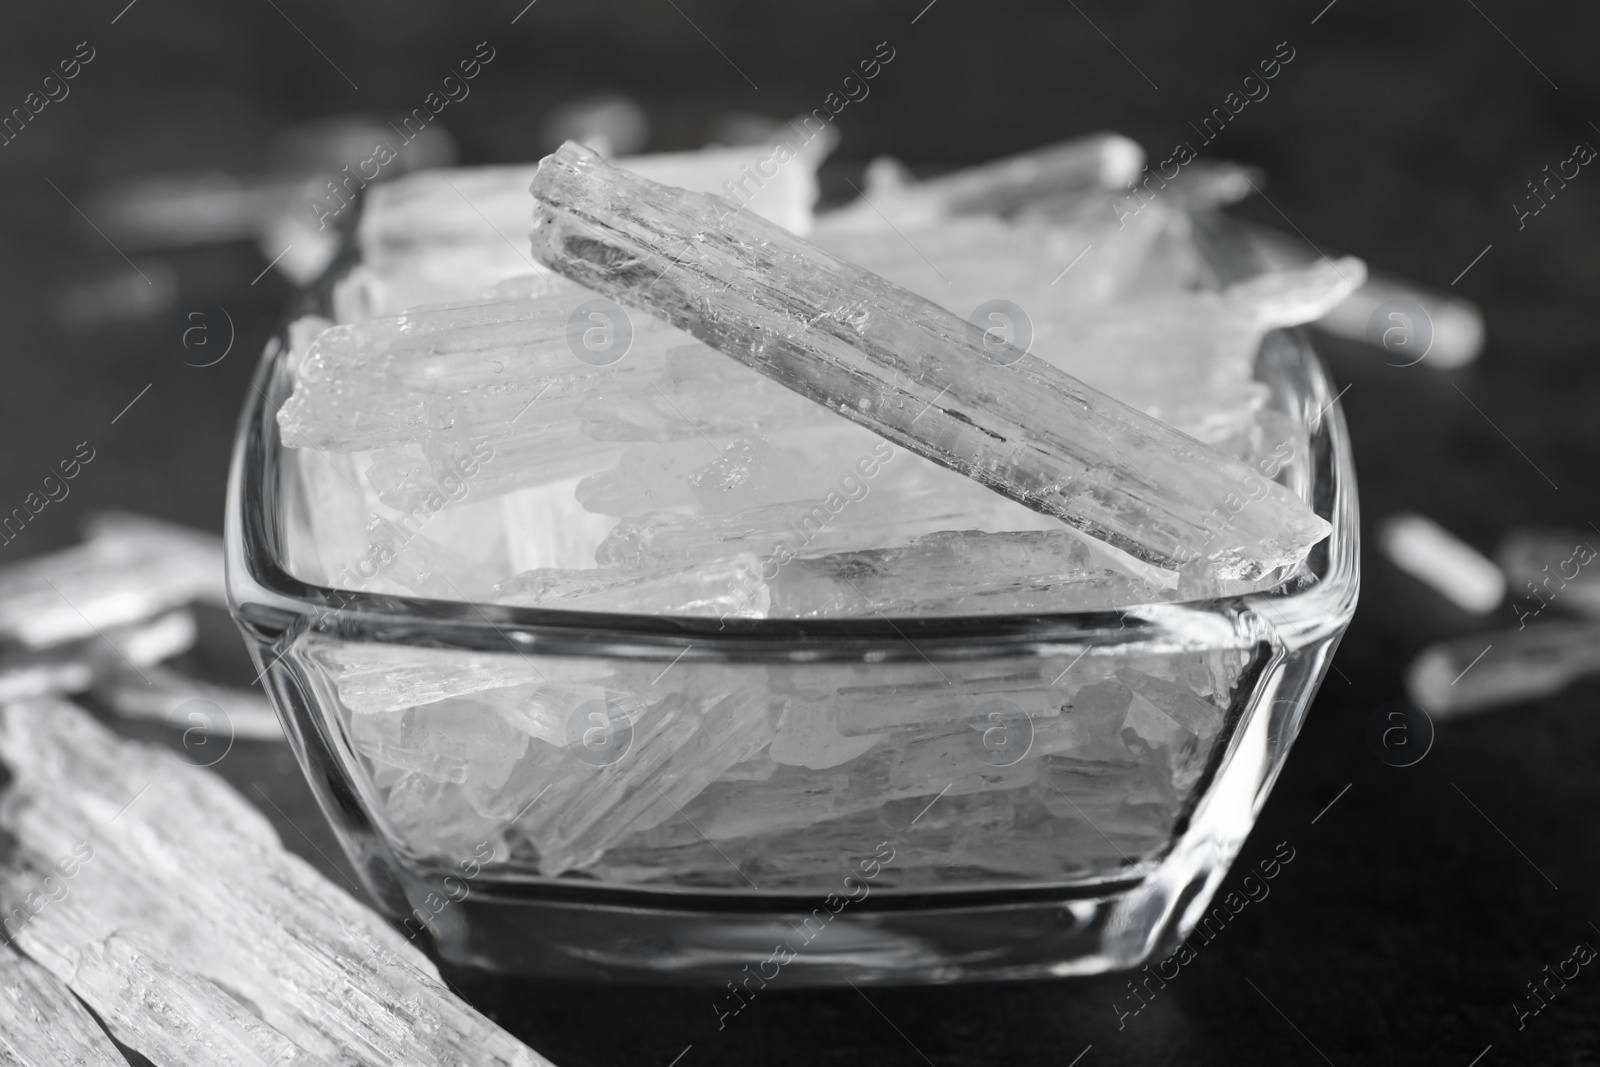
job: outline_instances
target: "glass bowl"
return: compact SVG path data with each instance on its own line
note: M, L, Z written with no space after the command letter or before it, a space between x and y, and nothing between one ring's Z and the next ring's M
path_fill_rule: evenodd
M344 590L302 581L307 502L301 460L280 444L275 414L291 390L286 326L268 345L242 415L231 467L226 533L230 602L296 755L343 846L378 905L453 963L545 977L742 984L916 983L1070 975L1130 967L1177 947L1202 915L1272 786L1353 611L1358 591L1357 502L1346 426L1303 330L1266 337L1255 370L1295 447L1278 477L1333 525L1296 577L1265 593L1106 612L816 621L684 618L545 610ZM1246 245L1222 216L1199 216L1195 237L1218 284L1254 270ZM333 282L359 258L353 244L295 311L329 315Z

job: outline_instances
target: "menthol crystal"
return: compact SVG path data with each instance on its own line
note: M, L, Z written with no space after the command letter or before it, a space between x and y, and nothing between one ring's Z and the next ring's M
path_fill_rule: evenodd
M891 440L1161 568L1175 569L1200 559L1223 579L1251 580L1296 565L1330 527L1292 494L1241 464L1014 349L985 354L968 340L968 324L952 313L836 258L769 223L737 213L725 200L669 189L610 166L593 154L570 143L544 161L532 188L539 204L533 234L535 257L576 282L661 317L784 385Z

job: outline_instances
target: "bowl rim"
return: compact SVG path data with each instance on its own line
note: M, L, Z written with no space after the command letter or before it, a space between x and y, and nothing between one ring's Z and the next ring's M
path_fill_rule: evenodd
M944 661L1011 655L1119 654L1250 646L1264 638L1295 649L1343 628L1353 613L1358 589L1358 520L1352 451L1341 411L1305 328L1272 331L1264 339L1256 361L1256 378L1267 383L1310 447L1298 491L1332 527L1297 573L1270 590L1191 601L1146 603L1125 609L1050 613L788 619L713 618L572 611L366 592L310 583L291 574L284 562L284 479L276 413L289 393L287 330L294 319L331 310L333 284L360 260L353 230L330 268L290 306L263 350L241 413L230 468L225 534L229 606L239 624L269 642L311 631L340 639L476 651L741 661ZM1218 213L1194 215L1194 233L1217 282L1248 276L1260 265L1238 225Z

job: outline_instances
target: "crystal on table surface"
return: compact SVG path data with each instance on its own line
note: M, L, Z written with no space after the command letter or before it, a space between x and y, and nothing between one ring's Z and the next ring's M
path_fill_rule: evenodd
M1475 614L1485 614L1499 606L1506 593L1507 579L1498 566L1439 524L1419 514L1404 512L1389 516L1380 526L1378 533L1379 544L1384 553L1395 565L1431 587L1465 611Z
M0 947L0 1063L10 1067L46 1067L53 1064L74 1067L126 1067L126 1061L86 1009L55 976L9 947Z
M266 819L215 775L161 749L118 740L74 704L44 701L5 707L0 728L0 757L11 776L0 821L22 858L2 869L7 910L34 889L59 856L73 861L69 892L34 912L17 937L18 946L68 985L115 1027L126 1044L161 1061L209 1067L217 1062L270 1063L274 1055L305 1063L454 1065L462 1062L533 1067L547 1062L450 994L423 953L377 916L283 848ZM205 1039L237 1041L239 1060L206 1058Z
M267 698L259 690L235 688L196 680L164 666L145 666L136 670L119 663L109 670L93 686L96 699L118 715L129 718L170 721L187 729L196 729L215 736L261 740L282 740L281 726ZM173 718L176 712L192 704L184 716Z
M1293 569L1330 527L1290 492L1193 439L1082 385L1043 361L1007 347L998 363L967 340L967 324L956 316L712 197L667 189L610 167L591 153L569 143L542 163L532 189L538 202L533 233L534 256L584 286L658 314L724 352L889 439L1158 567L1176 569L1198 559L1221 579L1252 581Z
M307 1052L275 1028L261 1021L246 1005L212 981L169 964L156 949L121 931L113 931L85 938L83 924L93 922L80 901L70 901L64 906L48 909L26 927L20 940L24 948L98 1013L118 1040L156 1063L178 1067L207 1067L214 1064L267 1067L277 1064L328 1067L339 1061Z
M1594 546L1600 539L1593 532L1518 527L1507 533L1496 552L1496 559L1503 571L1513 599L1513 608L1519 619L1539 615L1545 606L1590 617L1600 617L1600 568L1590 567L1598 554Z
M188 611L176 611L144 622L107 629L100 635L38 650L26 649L0 654L0 705L44 696L86 691L99 679L128 670L150 669L152 665L184 652L194 644L197 632L193 616Z
M1428 646L1413 661L1406 672L1407 693L1416 704L1435 717L1446 718L1510 704L1531 702L1558 693L1580 677L1600 672L1600 622L1584 621L1541 621L1516 630L1467 636Z
M197 599L225 606L221 538L152 519L109 512L90 521L89 540L82 545L0 567L0 636L35 649L94 636L105 628L138 622Z

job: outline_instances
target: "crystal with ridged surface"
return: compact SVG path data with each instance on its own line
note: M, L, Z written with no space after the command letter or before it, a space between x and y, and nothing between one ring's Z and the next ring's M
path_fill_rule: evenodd
M592 153L570 143L544 161L535 180L534 254L541 262L589 288L654 313L747 365L887 438L1158 567L1174 570L1199 558L1222 579L1252 580L1296 566L1329 526L1292 494L1237 462L1081 383L1046 363L1005 346L998 356L969 340L969 325L953 314L760 220L739 214L724 200L663 187L609 166Z

